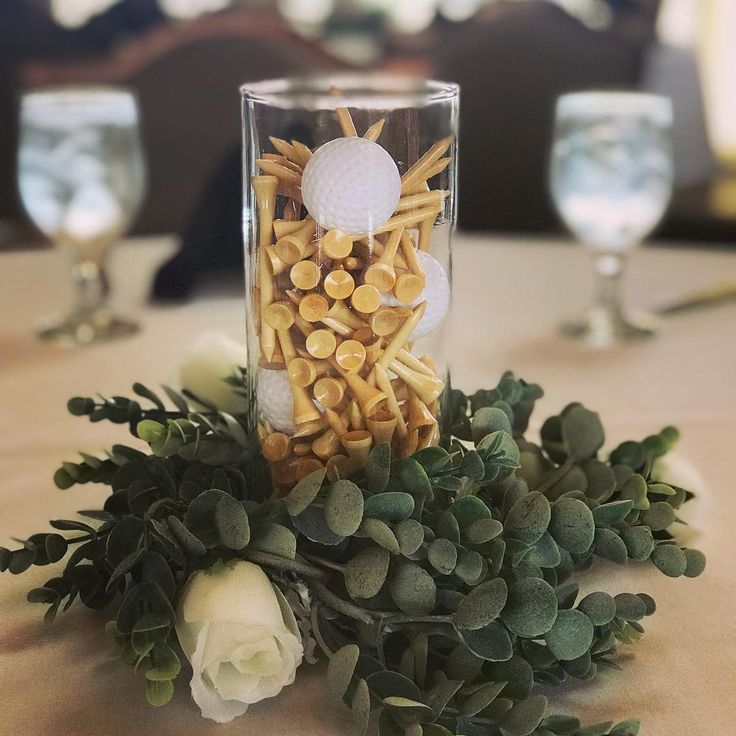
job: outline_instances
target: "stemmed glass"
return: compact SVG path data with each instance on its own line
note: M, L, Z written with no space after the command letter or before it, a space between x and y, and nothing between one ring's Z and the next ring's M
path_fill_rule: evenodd
M138 124L138 109L135 95L128 89L116 87L61 87L26 93L21 101L18 173L21 199L29 216L43 233L69 254L75 291L75 306L66 317L47 321L39 332L40 338L70 344L83 344L133 333L137 330L137 323L112 315L108 307L109 285L104 265L110 248L126 231L142 200L145 184L145 169Z
M562 325L562 333L582 339L593 346L607 346L623 340L654 335L656 322L649 316L626 312L621 304L619 284L626 258L659 222L667 207L671 195L673 172L670 136L673 115L670 99L650 94L596 91L564 95L558 99L550 171L551 190L555 204L564 222L590 252L593 258L597 279L596 291L592 307L581 317Z

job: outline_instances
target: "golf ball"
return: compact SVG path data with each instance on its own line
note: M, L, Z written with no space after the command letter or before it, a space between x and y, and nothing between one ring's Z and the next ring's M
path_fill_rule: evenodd
M293 420L293 398L287 372L286 370L279 370L260 368L258 372L257 397L258 404L261 415L265 418L274 429L290 434L294 434L295 426Z
M412 333L411 338L416 339L426 336L438 328L449 311L451 296L451 289L448 275L440 263L426 251L418 250L417 255L426 275L425 287L419 297L408 305L413 307L423 301L427 302L426 312ZM397 306L401 303L389 292L382 294L382 302L388 306Z
M401 180L396 164L387 151L375 142L359 137L346 137L336 139L322 145L313 155L304 168L301 185L303 201L310 214L325 230L337 229L352 235L368 233L383 225L393 214L400 198Z

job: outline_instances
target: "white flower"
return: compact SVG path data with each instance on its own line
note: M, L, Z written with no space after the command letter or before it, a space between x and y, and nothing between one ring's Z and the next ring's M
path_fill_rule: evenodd
M184 587L178 606L176 630L181 647L192 665L191 692L204 717L220 723L228 722L247 711L249 704L277 695L282 688L293 683L303 652L299 630L288 603L258 565L239 560L225 564L220 562L209 570L195 572Z
M180 368L180 382L182 386L201 398L214 404L219 410L233 414L244 413L248 408L246 399L242 394L238 394L225 379L234 375L238 367L246 365L247 354L244 346L222 333L208 332L200 336L192 346Z

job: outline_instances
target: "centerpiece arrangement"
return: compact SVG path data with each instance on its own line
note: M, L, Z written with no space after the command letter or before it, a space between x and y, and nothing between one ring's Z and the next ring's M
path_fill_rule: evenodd
M126 662L141 671L150 704L168 703L185 656L191 666L191 691L204 716L225 723L293 682L299 665L327 659L327 687L347 708L355 732L363 734L373 722L382 736L636 736L638 720L583 726L576 717L551 714L534 685L594 679L604 667L617 667L618 646L636 643L656 605L647 593L580 593L574 574L599 560L649 562L667 576L695 577L705 569L702 552L680 547L673 533L678 511L694 494L658 476L657 464L678 439L672 427L604 454L605 435L598 415L575 402L544 422L538 439L528 435L529 421L542 389L507 372L495 386L468 396L450 386L439 339L450 296L449 236L454 215L454 138L457 91L452 85L321 92L298 83L257 85L246 94L248 366L238 360L212 370L219 387L192 378L224 351L209 344L195 369L183 371L183 390L165 389L165 397L138 383L133 397L71 398L71 414L127 425L136 442L61 465L53 478L60 489L91 482L110 487L101 509L80 511L83 520L52 520L53 531L33 535L14 550L0 549L0 569L16 574L66 559L65 566L27 598L47 605L48 622L79 599L85 606L113 611L108 627ZM357 137L356 122L378 98L384 112Z

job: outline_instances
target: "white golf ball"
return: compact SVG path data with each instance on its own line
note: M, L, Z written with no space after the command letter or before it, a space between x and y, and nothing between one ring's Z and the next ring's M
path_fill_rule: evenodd
M295 426L293 420L293 399L287 372L286 370L279 370L259 368L258 372L257 395L258 406L261 414L274 429L290 434L295 433Z
M424 269L426 276L425 287L419 297L408 305L413 307L423 301L427 302L426 312L410 336L414 339L418 339L429 334L438 328L448 313L451 299L451 290L449 278L445 270L439 262L426 251L418 250L417 255ZM388 306L397 306L402 304L388 291L382 295L382 302Z
M359 137L346 137L336 139L322 145L312 156L304 169L301 186L303 201L310 214L325 230L337 229L353 235L368 233L383 225L393 214L400 198L401 180L396 164L387 151L375 142Z

